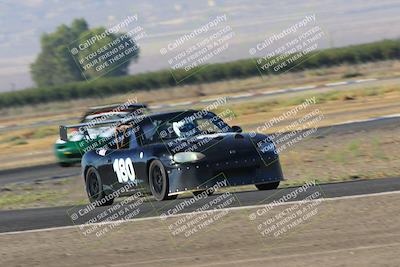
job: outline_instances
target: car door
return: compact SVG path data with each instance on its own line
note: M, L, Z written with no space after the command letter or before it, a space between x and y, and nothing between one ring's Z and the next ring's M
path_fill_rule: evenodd
M117 190L129 184L129 189L137 189L142 187L143 178L138 175L141 171L137 171L142 168L142 156L140 148L138 144L135 132L131 130L131 131L128 135L125 131L125 138L128 138L129 143L123 147L116 149L108 150L105 156L106 157L105 176L102 180L106 183L103 183L110 186L112 190Z

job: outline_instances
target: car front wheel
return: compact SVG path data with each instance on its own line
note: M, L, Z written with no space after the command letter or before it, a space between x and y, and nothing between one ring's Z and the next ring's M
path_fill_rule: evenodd
M69 167L73 165L72 163L66 162L59 162L59 164L58 162L59 166L64 167Z
M162 163L158 160L153 160L155 161L152 161L149 167L149 184L151 192L154 197L157 201L160 201L170 199L174 199L178 196L176 195L168 196L169 192L169 182L166 171Z

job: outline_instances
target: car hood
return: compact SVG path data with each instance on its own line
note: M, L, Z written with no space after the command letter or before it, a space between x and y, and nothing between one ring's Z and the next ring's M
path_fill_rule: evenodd
M172 140L167 143L171 152L174 153L189 151L197 152L201 152L209 158L215 158L215 159L223 157L242 157L246 155L258 155L257 145L257 141L261 139L262 135L249 136L251 134L243 133L220 133L218 134L199 135L189 138L184 138Z

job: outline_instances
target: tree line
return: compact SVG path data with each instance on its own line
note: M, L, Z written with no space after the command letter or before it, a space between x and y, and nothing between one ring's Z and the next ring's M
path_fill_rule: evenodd
M194 73L193 75L187 76L187 72L183 70L175 70L172 77L170 70L164 70L139 74L116 77L104 77L88 82L73 82L65 84L39 87L12 92L0 93L0 107L6 107L24 105L33 105L47 102L69 100L93 97L104 97L117 94L161 88L176 86L178 80L180 85L212 82L216 81L249 77L261 74L256 66L256 59L251 59L241 60L225 63L208 64L200 67L199 71ZM400 59L400 40L385 40L371 43L344 47L327 49L311 52L307 60L298 65L289 71L296 71L341 65L342 64L354 64L386 60ZM271 75L279 73L272 70L266 70L262 74Z

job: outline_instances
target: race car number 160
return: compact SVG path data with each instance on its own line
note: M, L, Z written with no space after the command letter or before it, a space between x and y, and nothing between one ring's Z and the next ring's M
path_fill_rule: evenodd
M114 172L117 174L118 180L121 183L131 181L135 181L135 173L133 165L131 159L129 158L124 159L120 158L121 159L115 159L113 165Z

